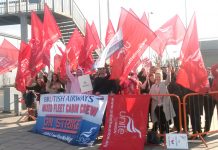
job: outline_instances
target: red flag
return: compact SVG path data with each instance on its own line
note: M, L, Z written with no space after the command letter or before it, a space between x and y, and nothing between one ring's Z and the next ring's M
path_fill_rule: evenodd
M165 47L166 47L167 39L164 34L156 32L155 33L157 36L153 41L150 46L151 46L151 48L157 52L158 56L162 57Z
M4 39L1 46L0 47L0 74L2 74L6 72L10 71L16 67L17 67L18 58L19 52L17 48L15 46L5 39Z
M178 15L175 15L172 19L167 22L157 31L162 32L164 31L162 30L167 30L168 27L171 33L167 41L167 44L170 45L170 44L175 45L182 41L184 38L186 30L185 27L180 18Z
M61 38L61 33L57 24L54 17L53 17L52 13L49 9L49 8L46 3L44 6L44 15L43 32L43 47L42 47L44 58L44 64L46 64L49 68L50 66L50 50L52 46L55 42Z
M146 49L150 44L156 36L153 32L138 19L135 17L130 13L123 8L123 12L125 10L127 15L122 27L121 28L123 33L123 37L124 47L120 50L118 51L117 58L120 59L119 56L124 56L120 62L115 63L115 59L112 66L112 72L113 70L117 70L124 69L120 71L123 73L116 77L120 77L121 81L121 83L126 79L130 71L131 71Z
M164 49L166 46L167 45L173 44L174 45L178 44L179 42L183 40L185 33L185 28L179 16L177 15L174 16L174 17L169 20L156 31L155 32L157 36L157 38L153 41L151 45L152 49L153 49L157 52L159 56L162 56Z
M67 56L67 52L65 51L64 55L62 57L60 64L60 71L59 69L60 73L60 78L65 80L66 78L66 66Z
M19 53L18 64L17 72L15 82L15 86L17 90L21 92L25 92L26 88L26 86L27 78L31 76L30 64L31 54L31 49L30 45L26 44L25 42L21 41L20 49Z
M93 21L91 27L91 28L93 36L95 40L96 44L98 48L101 48L101 44L97 30L95 25Z
M31 12L31 39L29 43L32 50L31 51L31 56L30 63L31 73L32 77L35 77L37 73L45 67L44 63L43 62L43 57L42 44L43 36L42 34L43 26L41 21L35 12Z
M127 15L128 15L129 12L122 8L121 7L121 11L118 24L117 28L117 32L121 27L122 29L122 27Z
M149 70L147 68L149 68L150 68L152 64L149 58L145 57L144 59L139 59L132 70L134 72L136 72L137 68L141 65L142 65L144 66L142 67L147 69L145 70Z
M67 53L66 49L65 51L61 50L63 49L57 45L56 45L61 53L63 55L60 55L56 54L54 58L54 72L60 74L60 78L63 80L67 79L66 78L66 65Z
M108 22L108 24L105 38L105 44L106 46L115 34L115 31L112 23L110 19Z
M145 12L144 12L141 18L141 20L145 25L149 27L149 24L148 19Z
M84 48L81 50L78 61L79 66L83 68L84 70L85 68L85 72L90 71L92 69L94 62L93 58L92 57L92 52L97 48L95 40L91 31L90 25L89 25L87 21L86 22L86 33L84 43Z
M130 7L129 11L134 17L139 18L131 8Z
M124 65L125 65L124 63L125 55L124 53L120 53L120 51L124 48L120 48L122 49L120 50L119 50L112 55L111 69L111 73L110 78L111 80L115 79L119 79L122 74L124 69Z
M203 92L203 91L208 83L207 74L202 57L200 50L197 29L196 18L195 14L194 14L190 23L183 42L181 51L180 56L182 60L182 63L178 72L177 77L177 83L193 91L198 92Z
M116 52L112 55L110 59L111 71L110 79L118 79L122 74L123 69L124 71L124 62L123 60L125 56L124 53L121 53L118 51ZM122 29L122 26L128 13L129 12L123 9L121 9L121 11L118 24L117 28L117 32L121 27ZM119 68L120 68L119 70L116 66L116 64L119 64Z
M56 45L61 54L64 55L65 52L64 51L59 45Z
M108 24L106 32L105 41L105 45L107 45L113 37L115 35L115 31L112 23L111 20L108 20ZM113 56L111 56L110 59L110 64L114 63L113 62Z
M78 30L77 27L72 34L70 39L66 47L66 52L71 65L72 65L76 68L78 64L77 59L78 61L79 54L82 49L84 45L84 38Z
M106 113L106 120L103 139L102 144L100 148L102 150L143 150L144 148L144 144L147 131L148 110L150 101L150 96L148 95L132 95L134 96L126 95L117 95L113 96L109 96L107 108Z
M56 54L54 57L54 73L58 73L57 74L60 72L60 68L62 57L61 55Z

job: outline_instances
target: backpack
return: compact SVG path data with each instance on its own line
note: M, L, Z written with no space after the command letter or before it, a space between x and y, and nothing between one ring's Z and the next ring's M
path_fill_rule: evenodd
M157 133L154 131L149 131L147 134L147 144L160 144L161 143L160 140L161 142L160 137L158 137Z

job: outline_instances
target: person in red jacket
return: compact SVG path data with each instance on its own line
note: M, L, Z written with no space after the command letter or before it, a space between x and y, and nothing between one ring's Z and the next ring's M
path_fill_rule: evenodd
M122 92L120 93L125 94L140 94L140 89L141 83L138 79L137 74L133 72L130 72L130 73L127 80L123 83L122 84L121 86Z

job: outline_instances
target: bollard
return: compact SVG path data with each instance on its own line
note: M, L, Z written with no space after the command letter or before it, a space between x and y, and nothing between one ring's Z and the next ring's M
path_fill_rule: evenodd
M10 88L9 87L5 87L3 88L4 92L4 98L3 96L4 100L4 107L3 112L6 113L11 113L10 99Z
M14 94L14 112L17 117L19 114L19 101L18 94Z

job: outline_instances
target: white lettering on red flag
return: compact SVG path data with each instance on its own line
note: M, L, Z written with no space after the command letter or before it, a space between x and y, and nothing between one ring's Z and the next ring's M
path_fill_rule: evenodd
M125 149L125 150L140 149L144 149L144 145L146 132L147 128L147 117L150 100L150 96L148 95L117 95L109 97L106 114L106 120L103 139L102 144L100 148L102 150ZM127 141L129 142L124 142Z

